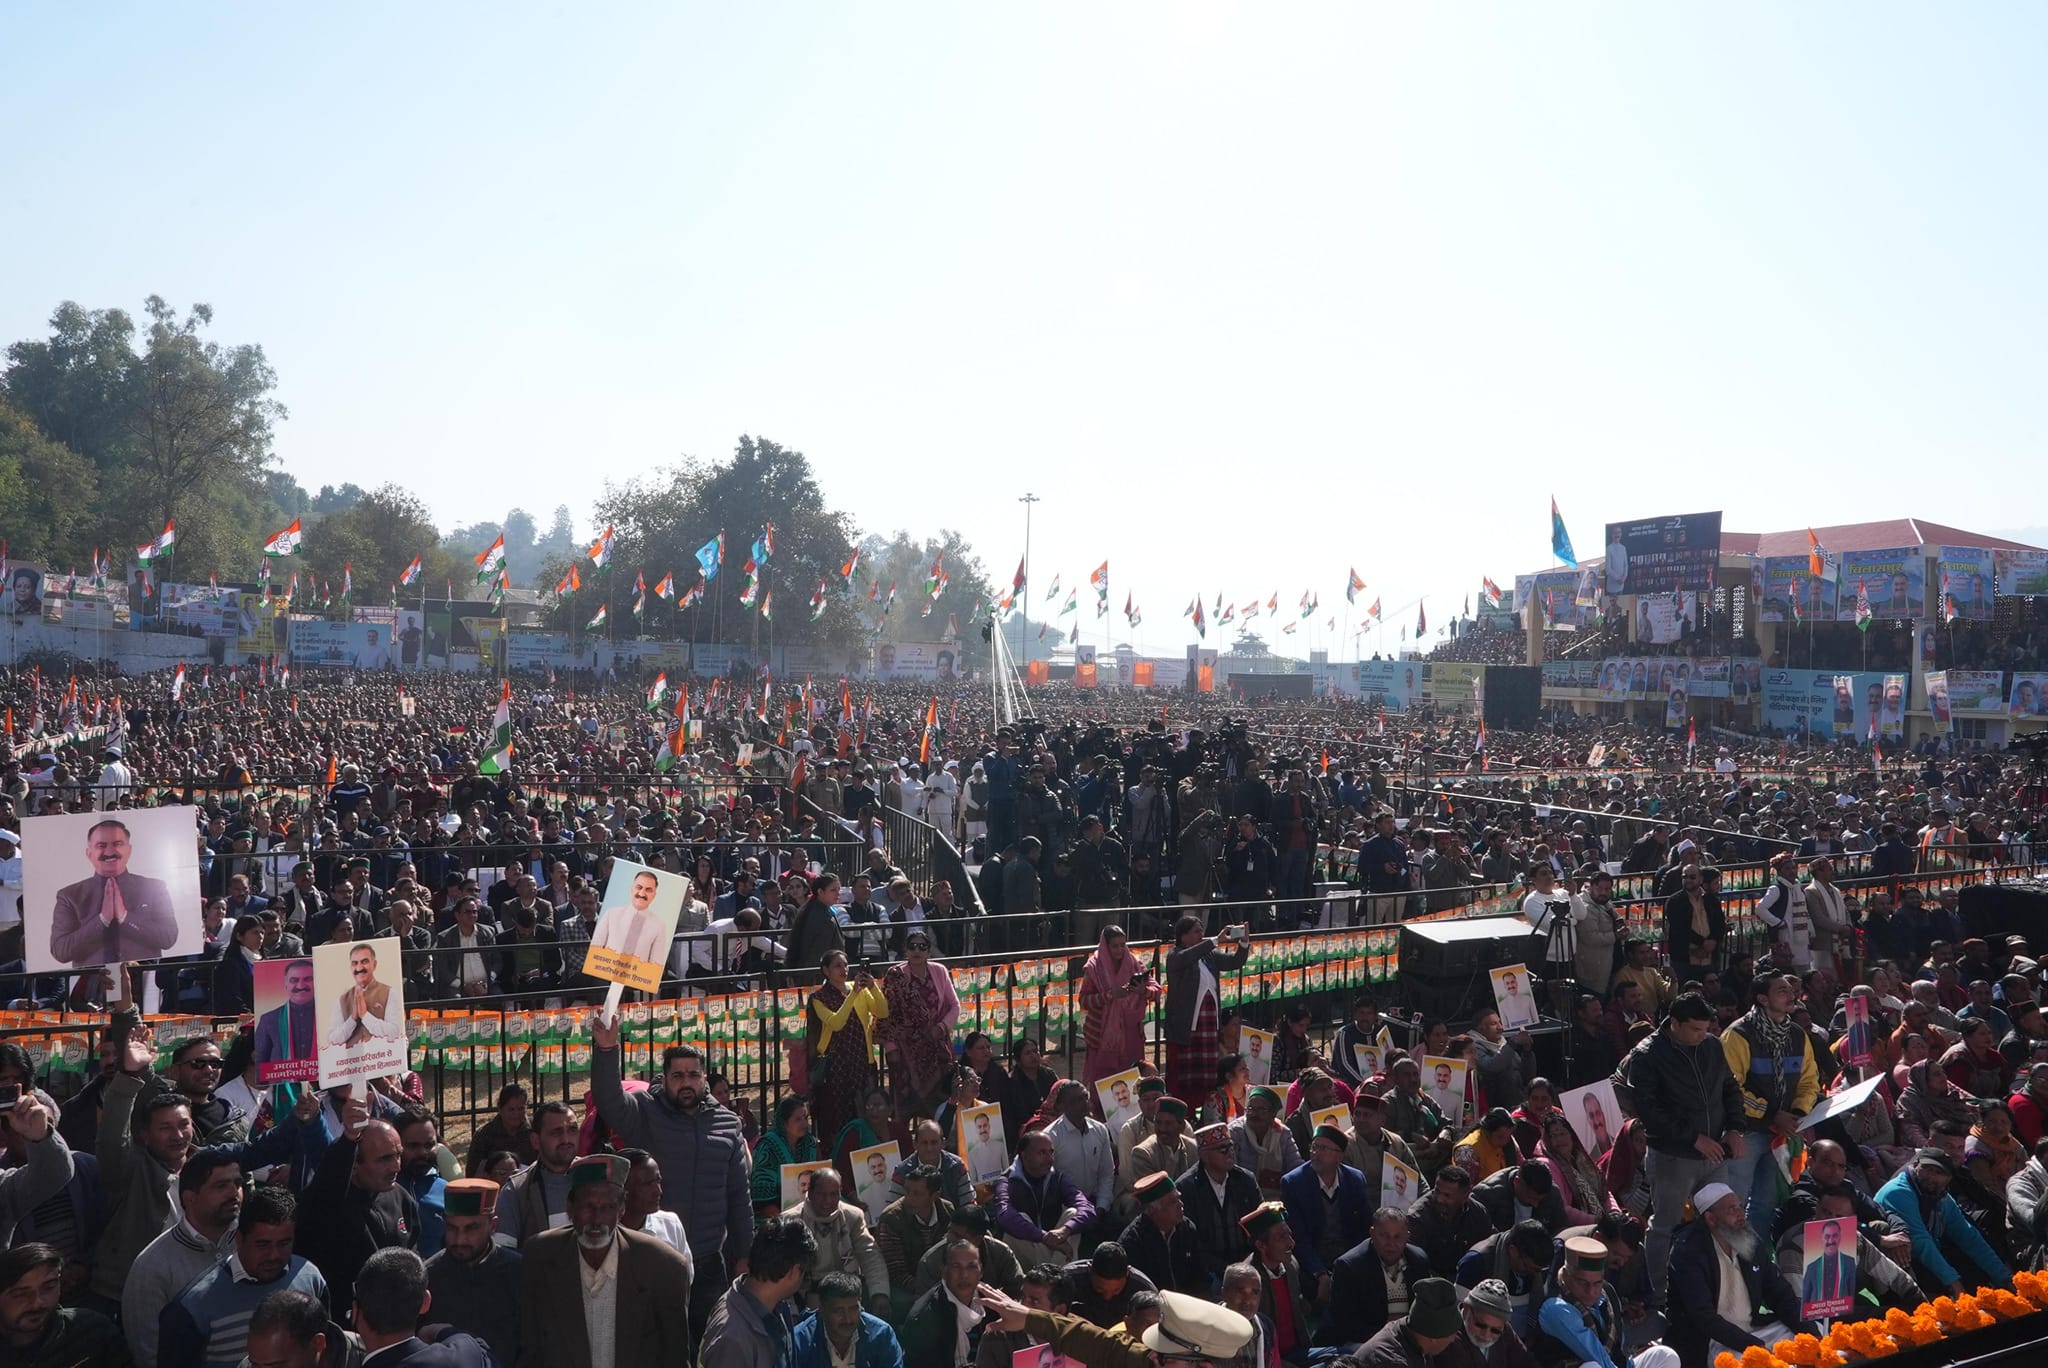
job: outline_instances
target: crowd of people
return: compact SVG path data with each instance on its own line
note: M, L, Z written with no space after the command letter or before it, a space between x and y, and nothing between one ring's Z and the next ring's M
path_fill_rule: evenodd
M24 671L0 680L19 717L75 715L75 733L23 737L0 769L0 878L18 890L23 817L174 803L192 807L208 948L197 959L11 980L17 1005L67 1008L95 1026L99 1068L69 1097L17 1046L0 1044L4 1088L0 1329L11 1363L330 1364L420 1339L405 1361L477 1364L1002 1365L1039 1346L1086 1364L1247 1363L1698 1365L1802 1328L1803 1222L1834 1219L1870 1306L1901 1306L2041 1265L2048 1065L2038 963L2025 937L1971 935L1955 894L1989 869L2032 864L2039 804L2025 759L1934 748L1875 771L1866 757L1733 740L1693 759L1669 736L1573 718L1484 738L1469 717L1314 703L1033 691L1039 718L999 718L965 690L928 727L928 690L694 684L689 733L635 681L556 678L516 689L511 774L479 769L494 685L481 679L216 672L188 680L86 676L67 688ZM665 996L769 976L803 990L805 1033L751 1105L695 1046L637 1050L597 1019L586 1095L557 1101L515 1078L479 1126L417 1072L329 1090L258 1086L252 965L318 944L397 936L410 1002L598 1001L606 985L582 972L599 890L619 858L689 879ZM1530 1034L1486 1008L1454 1025L1365 996L1328 1021L1304 1006L1225 1008L1218 987L1258 937L1314 924L1384 924L1481 905L1517 907L1548 939L1538 976L1554 1025ZM1079 1041L963 1033L946 955L1034 947L1079 961ZM906 874L884 844L887 813L922 818L960 845L966 883ZM1606 1145L1577 1134L1560 1099L1606 1082L1621 1112ZM217 1023L159 1056L143 1014L185 1010ZM984 1168L959 1121L993 1103L1001 1164ZM1096 1084L1136 1070L1135 1112L1109 1128ZM1455 1106L1423 1085L1424 1058L1468 1065ZM1248 1026L1274 1033L1260 1083L1243 1049ZM1874 1081L1869 1097L1803 1125L1831 1094ZM1757 907L1746 933L1728 915L1738 883ZM854 1157L894 1143L884 1183ZM1405 1169L1419 1187L1390 1202L1387 1177ZM1623 908L1615 876L1649 890Z

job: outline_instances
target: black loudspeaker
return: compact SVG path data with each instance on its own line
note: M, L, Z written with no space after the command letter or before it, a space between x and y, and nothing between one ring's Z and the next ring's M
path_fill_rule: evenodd
M1968 931L1973 935L1986 938L2010 935L2039 935L2041 926L2048 925L2048 884L2020 883L1965 885L1958 892L1958 910Z
M1484 719L1489 727L1513 730L1530 730L1536 726L1542 703L1542 672L1540 667L1488 665L1484 673Z
M1483 981L1487 970L1519 962L1537 969L1543 959L1547 941L1517 915L1405 923L1401 928L1398 962L1403 979L1412 973L1435 977L1477 976Z

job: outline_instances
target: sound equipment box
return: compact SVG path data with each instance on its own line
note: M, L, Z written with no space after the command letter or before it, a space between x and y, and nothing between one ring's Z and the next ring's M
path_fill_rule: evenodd
M2048 885L2029 882L1965 885L1958 892L1958 910L1970 934L1985 938L2024 934L2034 941L2048 925ZM2042 948L2037 940L2036 949Z
M1490 665L1485 668L1483 717L1489 727L1508 730L1527 730L1537 725L1542 704L1542 673L1540 667Z
M1548 940L1532 932L1527 922L1515 915L1404 924L1400 935L1398 991L1402 1010L1431 1018L1464 1023L1480 1010L1495 1005L1489 970L1518 963L1540 970Z

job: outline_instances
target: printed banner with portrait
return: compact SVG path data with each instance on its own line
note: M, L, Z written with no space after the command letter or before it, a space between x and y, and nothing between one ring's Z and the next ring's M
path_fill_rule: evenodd
M176 806L125 810L117 814L83 813L26 817L21 826L25 968L33 974L200 954L205 942L194 808Z
M1839 558L1838 593L1835 617L1837 621L1855 621L1859 593L1867 594L1875 619L1914 620L1926 615L1926 560L1914 547L1842 552Z
M1585 1151L1597 1159L1609 1149L1625 1117L1619 1106L1612 1079L1603 1079L1592 1084L1560 1094L1558 1101Z
M2029 549L1995 549L1994 554L1996 593L2000 596L2048 596L2048 551Z
M1717 583L1722 515L1719 511L1607 524L1603 585L1608 596L1668 593L1674 590L1711 591Z
M980 1182L1000 1177L1009 1167L1010 1159L1000 1103L986 1103L958 1109L956 1116L956 1144L970 1180Z
M1801 1317L1806 1320L1824 1320L1839 1316L1853 1308L1856 1296L1858 1223L1853 1215L1846 1218L1820 1219L1802 1224L1802 1275L1800 1289Z
M853 1151L849 1158L854 1177L854 1199L866 1211L871 1224L878 1223L885 1208L903 1194L893 1175L902 1161L900 1142L891 1140L881 1144Z
M2001 714L2007 710L2003 671L1978 671L1952 670L1947 672L1950 701L1955 714Z
M316 1082L320 1073L318 1047L320 1028L316 1006L316 968L311 957L261 960L254 965L254 1053L258 1082L266 1085L284 1082ZM232 945L225 953L238 953Z
M1105 1124L1113 1136L1120 1134L1122 1125L1141 1111L1137 1087L1142 1075L1140 1069L1134 1068L1099 1079L1095 1087Z
M1935 581L1937 592L1947 594L1953 602L1958 617L1965 620L1990 621L1994 614L1995 572L1993 551L1984 548L1942 546L1938 552ZM1945 613L1937 602L1931 615L1945 621Z
M650 993L658 989L674 938L675 928L688 891L687 881L680 875L615 858L600 901L602 911L591 936L583 973Z
M1502 1026L1510 1032L1536 1025L1540 1014L1534 990L1535 985L1524 964L1519 963L1488 970Z
M2028 717L2048 717L2048 673L2017 673L2013 676L2007 707L2008 715L2015 718Z
M1806 556L1764 558L1761 563L1763 584L1760 620L1771 623L1787 623L1799 621L1832 621L1837 617L1838 586L1835 581L1810 575L1810 558Z
M1930 671L1924 673L1924 683L1928 707L1935 729L1945 734L1952 730L1953 714L1949 690L1949 677L1947 671Z
M402 942L393 936L373 940L332 943L313 947L317 1020L321 1029L318 1045L319 1086L324 1089L343 1084L358 1084L407 1072L406 1013L403 994Z

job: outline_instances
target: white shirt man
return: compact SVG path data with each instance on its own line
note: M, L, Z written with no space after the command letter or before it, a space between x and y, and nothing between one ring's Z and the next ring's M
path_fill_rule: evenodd
M1084 1114L1077 1122L1062 1114L1044 1129L1054 1146L1054 1167L1087 1195L1098 1211L1107 1212L1113 1208L1115 1196L1115 1164L1114 1141L1104 1123Z
M591 940L591 949L606 949L644 961L659 964L667 958L663 951L663 924L651 909L660 881L652 872L643 870L635 875L630 890L631 905L604 910Z

